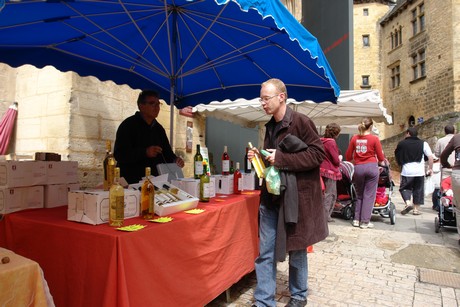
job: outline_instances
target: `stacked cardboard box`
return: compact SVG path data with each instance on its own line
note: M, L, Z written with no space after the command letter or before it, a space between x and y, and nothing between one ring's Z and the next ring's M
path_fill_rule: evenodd
M73 161L37 161L30 160L26 161L0 161L0 214L5 214L31 208L55 207L67 204L67 194L68 190L78 188L78 163Z

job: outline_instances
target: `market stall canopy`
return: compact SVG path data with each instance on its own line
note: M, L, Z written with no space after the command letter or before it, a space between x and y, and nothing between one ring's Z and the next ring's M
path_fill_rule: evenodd
M325 126L330 123L335 122L340 125L345 127L350 125L356 127L360 120L364 117L370 117L377 122L392 123L392 116L388 114L378 90L342 90L336 104L329 101L324 101L321 103L316 103L308 100L304 101L297 101L293 99L288 99L288 105L301 113L310 117L318 127ZM216 118L233 122L246 127L254 127L269 120L272 116L266 115L257 97L250 100L242 99L238 99L234 101L229 100L225 100L221 102L214 101L208 104L199 104L193 108L193 112L198 112ZM288 95L290 94L288 86ZM357 131L354 127L353 131Z
M282 79L290 89L290 96L298 100L336 101L339 91L336 79L317 41L292 15L279 0L265 1L251 0L149 0L90 1L84 0L64 1L9 0L0 12L0 61L15 67L26 64L42 67L51 65L62 71L73 71L82 76L94 76L103 81L110 80L118 84L126 84L136 89L150 88L158 90L162 98L180 108L217 100L256 97L261 83L272 77Z

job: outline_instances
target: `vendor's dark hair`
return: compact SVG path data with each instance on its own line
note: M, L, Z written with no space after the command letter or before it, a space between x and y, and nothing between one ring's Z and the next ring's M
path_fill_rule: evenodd
M152 97L160 98L159 94L157 91L153 90L143 90L139 95L137 100L137 104L145 104L146 102L146 98L149 97L154 96Z
M341 131L341 127L337 124L335 123L331 123L326 126L326 127L324 135L325 138L335 138L339 135Z

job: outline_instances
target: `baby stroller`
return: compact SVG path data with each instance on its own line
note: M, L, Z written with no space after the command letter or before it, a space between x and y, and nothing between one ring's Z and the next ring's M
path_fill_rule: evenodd
M387 218L389 217L391 225L395 225L396 215L396 209L395 205L391 200L394 184L391 178L389 163L386 159L385 161L385 165L380 167L380 171L375 203L372 214L380 214L380 216Z
M341 161L339 169L342 174L342 179L337 181L337 198L334 206L333 213L340 214L344 219L349 220L353 217L354 213L354 205L356 201L356 195L355 188L352 182L352 179L354 171L354 166L351 162L345 161Z
M440 229L444 227L456 227L456 220L455 209L453 205L453 193L451 187L451 177L449 176L441 181L441 193L440 204L437 217L435 217L435 232L439 233Z

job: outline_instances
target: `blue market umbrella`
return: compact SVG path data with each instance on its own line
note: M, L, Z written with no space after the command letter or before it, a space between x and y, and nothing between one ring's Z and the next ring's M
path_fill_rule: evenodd
M102 81L111 80L118 84L127 84L133 88L152 88L158 90L163 98L179 108L217 100L255 97L259 95L260 83L274 77L281 79L286 83L290 97L297 100L336 101L340 93L336 79L317 41L290 13L279 0L266 1L250 0L117 0L94 1L88 0L51 0L45 1L23 0L19 1L7 1L0 13L0 61L15 67L25 64L31 64L37 67L51 65L62 71L73 71L82 76L94 76Z

